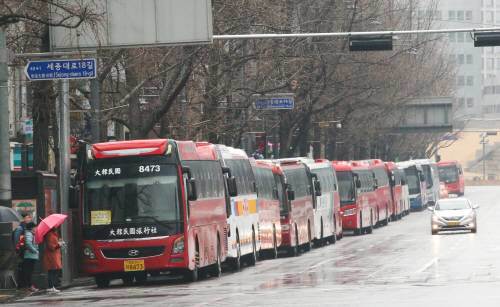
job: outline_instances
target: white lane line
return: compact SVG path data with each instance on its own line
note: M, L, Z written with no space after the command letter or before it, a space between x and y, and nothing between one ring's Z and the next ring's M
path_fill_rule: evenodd
M415 273L421 273L423 272L436 263L437 263L437 262L439 258L437 257L434 258L423 266L423 267L416 271Z

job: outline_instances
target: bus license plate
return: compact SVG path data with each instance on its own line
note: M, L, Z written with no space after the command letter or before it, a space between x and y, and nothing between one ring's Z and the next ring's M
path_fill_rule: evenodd
M145 269L145 267L144 260L125 260L124 263L124 270L125 272L138 271L144 271Z

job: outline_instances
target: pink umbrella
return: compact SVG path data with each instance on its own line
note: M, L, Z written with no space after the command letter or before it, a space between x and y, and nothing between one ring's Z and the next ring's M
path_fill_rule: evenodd
M38 244L42 243L45 235L52 229L60 226L66 220L67 216L68 215L60 214L52 214L41 221L38 225L36 229L35 238L35 242Z

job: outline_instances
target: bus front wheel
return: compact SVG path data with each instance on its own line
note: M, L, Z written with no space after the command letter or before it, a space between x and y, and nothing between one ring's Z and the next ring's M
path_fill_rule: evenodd
M106 276L102 275L98 275L100 276L95 276L95 282L98 288L105 288L109 287L110 283L110 278Z

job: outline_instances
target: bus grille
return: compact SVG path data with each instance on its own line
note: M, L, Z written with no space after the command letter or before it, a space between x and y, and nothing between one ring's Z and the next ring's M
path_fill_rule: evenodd
M164 254L165 250L165 246L157 246L153 247L141 247L133 248L111 249L102 249L102 254L103 252L104 257L111 259L138 258L158 256Z

